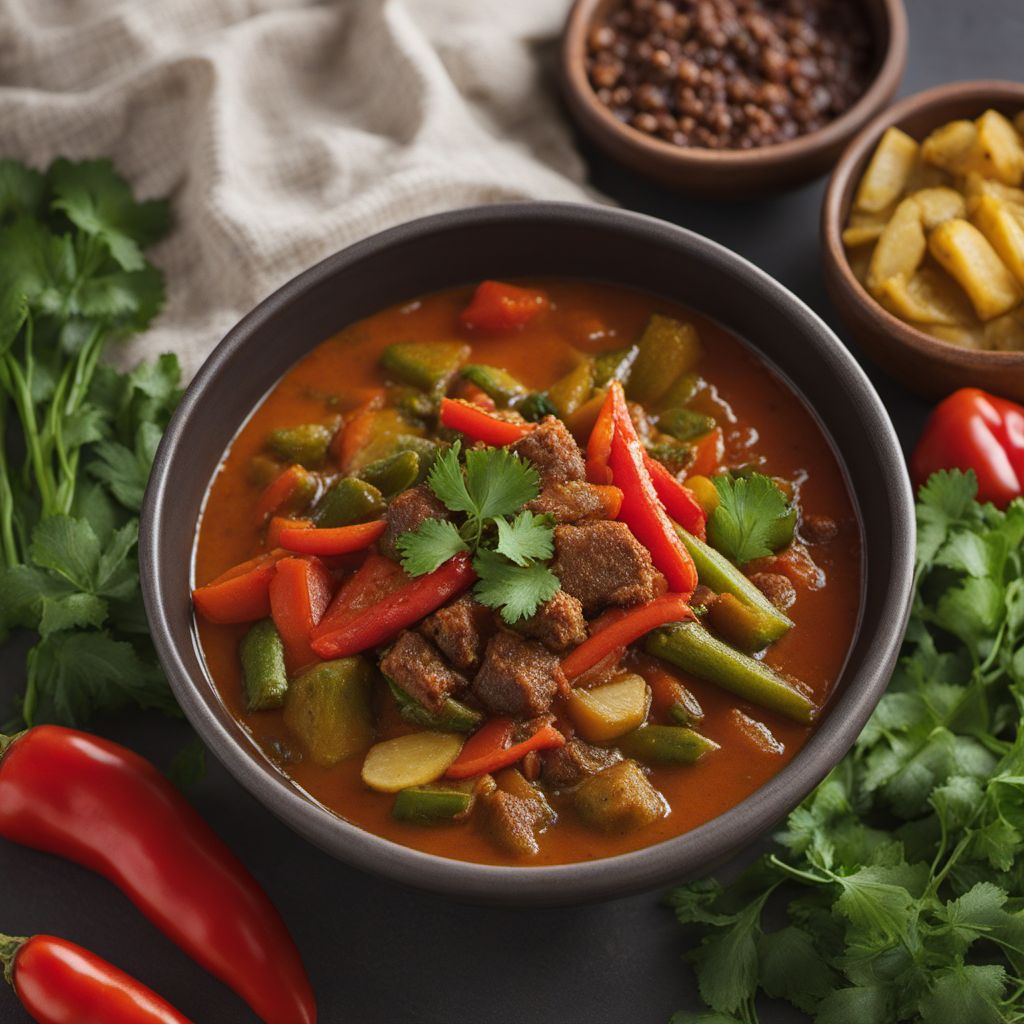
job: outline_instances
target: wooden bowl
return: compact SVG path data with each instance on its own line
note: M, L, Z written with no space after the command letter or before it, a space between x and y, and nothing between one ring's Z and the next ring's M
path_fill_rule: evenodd
M866 354L911 391L926 398L938 399L963 386L977 386L1017 400L1024 400L1024 352L979 351L961 348L935 339L886 311L864 288L850 268L841 237L859 180L883 132L895 125L919 141L940 125L955 119L976 117L990 107L1012 115L1024 108L1024 83L990 81L950 83L909 97L879 115L852 141L833 171L824 200L821 223L824 271L828 292L837 309Z
M848 111L822 129L784 143L750 150L715 150L681 147L648 135L618 120L598 99L588 79L585 64L588 34L593 24L601 22L622 0L576 0L568 16L561 43L561 80L566 103L581 129L607 154L646 177L692 195L739 199L790 188L825 173L835 162L846 143L894 97L906 66L908 37L907 20L902 0L861 0L875 44L876 65L873 78L866 92Z

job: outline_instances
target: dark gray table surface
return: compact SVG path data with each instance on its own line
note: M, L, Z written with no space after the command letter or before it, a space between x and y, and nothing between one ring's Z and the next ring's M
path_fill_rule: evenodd
M210 757L208 776L191 795L199 810L266 887L287 920L309 968L324 1024L428 1024L526 1024L530 1022L613 1024L665 1022L675 1009L696 1006L693 977L680 959L687 942L656 894L574 909L517 911L474 908L409 890L350 869L312 848L264 810ZM256 1019L231 992L206 974L152 927L107 883L62 861L0 842L0 931L12 934L52 933L80 942L152 986L198 1024L248 1024ZM817 231L823 181L769 201L723 204L684 199L634 178L585 148L595 184L624 206L694 229L741 253L781 281L845 334L824 294ZM903 93L958 79L1019 76L1024 45L1024 0L907 0L911 27L910 57ZM191 734L186 724L140 715L102 724L97 729L165 765ZM914 442L927 407L868 367L907 447ZM0 651L0 707L20 683L24 650L15 646ZM0 991L0 1022L14 1024L29 1021L5 986ZM765 1023L803 1019L773 1007L764 1014Z

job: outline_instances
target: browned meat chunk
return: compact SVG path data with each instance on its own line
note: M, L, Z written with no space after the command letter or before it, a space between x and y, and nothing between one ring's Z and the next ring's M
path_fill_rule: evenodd
M381 660L380 668L384 675L430 711L438 711L452 692L464 688L467 684L465 679L446 664L432 644L418 633L403 630L395 643Z
M785 611L793 605L796 599L796 591L792 582L784 575L778 573L760 572L753 574L750 578L751 582L780 610Z
M625 524L617 521L598 521L576 525L562 525L555 528L555 558L552 568L561 581L562 589L579 600L588 616L610 605L632 605L648 601L664 591L665 579L653 566L649 553L636 539Z
M540 820L540 809L536 803L500 789L481 795L478 802L483 827L491 839L504 851L515 856L533 856L540 850L534 830Z
M472 690L487 710L493 713L524 717L540 716L549 709L557 693L567 685L559 660L540 645L503 629L489 641L482 665L472 684Z
M556 594L541 606L533 616L519 622L515 627L519 633L539 641L552 651L563 652L582 643L588 636L586 623L581 603L563 590L559 590Z
M379 542L381 552L397 561L400 557L395 543L403 533L414 531L424 522L430 519L450 519L449 514L445 507L426 486L421 485L399 493L389 504L385 515L386 529Z
M562 421L549 415L541 421L537 428L512 445L511 450L519 456L528 460L539 473L542 488L554 483L563 483L569 481L581 481L585 479L585 464L580 448Z
M583 781L575 792L574 803L576 811L587 824L606 832L626 833L647 825L666 814L669 809L663 795L652 786L637 763L632 760L626 760L607 768Z
M800 529L800 535L807 543L814 544L825 543L834 539L838 533L838 524L830 516L810 514L801 516Z
M568 789L577 785L586 777L597 773L620 760L621 756L617 750L595 747L575 737L568 740L564 747L545 751L540 755L542 764L541 773L544 784L554 789Z
M539 496L524 507L538 514L550 514L560 523L573 523L588 519L604 518L604 503L599 492L593 485L586 482L573 480L565 483L557 483L546 486Z
M479 667L487 640L495 632L494 616L487 608L466 595L426 618L420 625L421 632L432 640L453 665L462 672L473 673Z

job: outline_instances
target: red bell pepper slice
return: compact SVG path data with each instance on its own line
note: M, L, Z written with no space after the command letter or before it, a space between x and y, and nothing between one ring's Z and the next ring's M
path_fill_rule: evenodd
M943 400L932 413L911 459L911 473L916 486L922 486L933 472L943 469L973 470L978 480L978 500L1004 508L1011 500L1024 494L1024 406L992 395L976 388L962 388Z
M287 552L277 549L235 566L209 583L193 591L192 596L196 610L210 622L221 624L241 623L253 621L267 617L270 613L269 587L279 561L287 556Z
M310 643L312 632L321 620L331 600L335 581L326 567L318 558L283 558L277 565L277 570L270 582L269 593L272 617L284 647L286 664L289 674L294 674L319 660Z
M566 737L553 726L547 723L520 743L510 745L516 724L509 718L495 718L484 724L465 744L458 757L446 772L448 778L463 779L491 773L518 762L529 752L564 746Z
M280 536L280 546L289 551L308 555L331 556L347 554L366 549L381 536L386 526L384 519L370 522L339 527L314 529L303 527L282 530Z
M468 381L464 381L459 389L458 397L489 412L495 411L497 406L493 399L474 383Z
M502 446L514 443L536 428L533 423L514 423L497 418L474 404L456 399L443 398L441 403L440 420L443 425L460 432L473 441L480 441L491 446Z
M316 486L316 481L312 474L299 464L288 467L264 489L257 502L256 511L257 525L262 527L269 519L284 510L298 511L312 499Z
M586 456L586 474L589 481L600 486L611 482L611 471L609 467L609 460L612 436L614 432L614 410L617 399L613 389L609 388L588 440Z
M332 442L331 451L343 471L347 472L356 455L368 444L372 436L377 411L384 405L385 392L381 389L374 389L364 401L348 416L344 425L338 432Z
M478 286L470 303L460 314L461 323L467 328L488 331L504 331L519 328L550 307L549 300L543 292L522 288L496 281L484 281Z
M562 669L568 679L576 678L596 665L616 649L624 648L657 627L670 623L694 618L686 595L668 593L628 612L594 633L583 643L572 651L562 662Z
M657 494L670 518L686 529L690 533L704 540L706 527L706 514L691 491L683 484L660 462L645 454L645 465Z
M698 475L711 476L715 474L721 465L724 454L724 442L723 433L721 427L716 427L711 431L696 440L691 444L696 456L686 470L687 476L694 476Z
M339 629L367 609L381 602L389 595L401 589L410 582L410 578L395 561L372 552L359 568L339 589L319 625L318 631L326 633Z
M382 644L440 607L472 585L476 578L468 553L459 553L433 572L412 580L339 626L324 619L314 632L312 649L323 658L345 657Z
M282 531L288 530L311 529L314 525L311 519L280 516L274 516L270 521L267 527L266 540L268 548L276 548L282 546L280 542Z

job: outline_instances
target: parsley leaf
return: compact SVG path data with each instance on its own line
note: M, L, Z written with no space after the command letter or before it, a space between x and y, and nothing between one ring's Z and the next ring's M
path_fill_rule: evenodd
M511 523L503 517L495 519L498 535L498 541L495 550L519 566L528 566L532 560L552 558L553 552L553 520L547 515L536 516L531 511L527 510L519 513Z
M396 545L402 557L401 564L410 575L416 576L433 572L457 553L469 550L457 527L451 522L435 519L428 519L416 531L406 532L399 537Z
M480 578L474 587L474 595L480 603L499 609L505 622L511 625L523 618L527 618L534 614L541 605L552 597L560 588L558 577L546 566L538 562L531 562L525 565L515 565L493 550L479 549L472 565Z
M708 519L707 534L709 542L723 554L734 562L741 565L754 559L771 554L776 546L781 524L793 515L793 511L787 498L771 479L763 474L754 473L749 476L736 478L723 474L713 478L720 503Z

